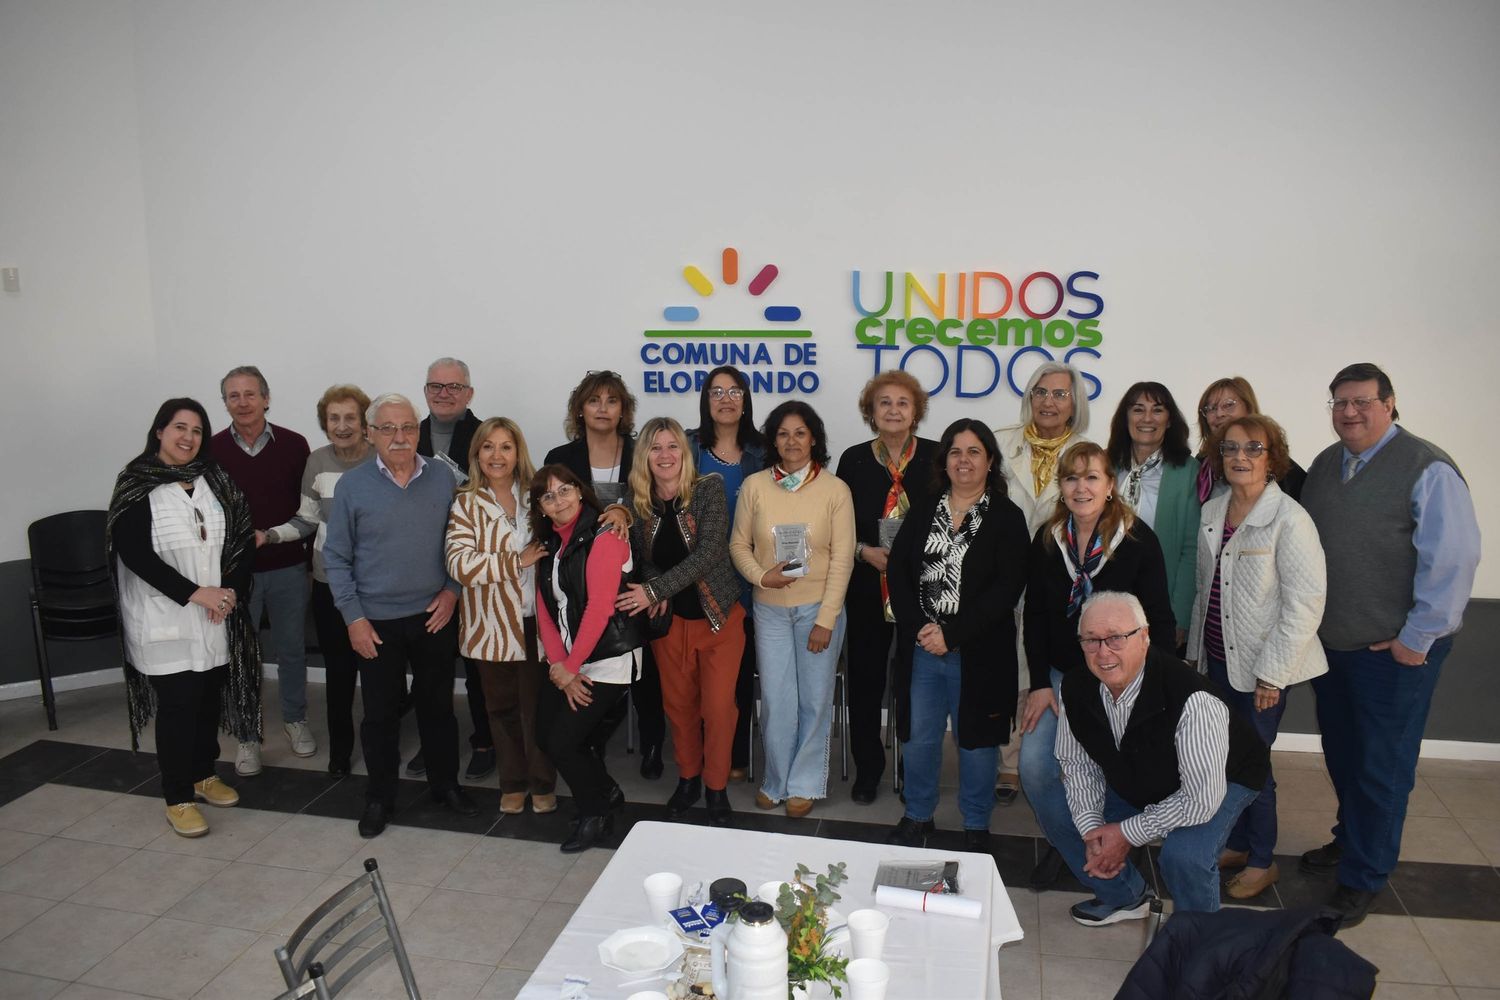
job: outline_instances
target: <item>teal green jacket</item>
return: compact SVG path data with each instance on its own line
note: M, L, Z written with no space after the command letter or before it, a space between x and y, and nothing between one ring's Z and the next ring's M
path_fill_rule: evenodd
M1189 632L1196 593L1196 559L1201 505L1197 495L1198 459L1190 457L1183 466L1165 465L1158 498L1153 528L1162 548L1165 561L1169 597L1178 628Z

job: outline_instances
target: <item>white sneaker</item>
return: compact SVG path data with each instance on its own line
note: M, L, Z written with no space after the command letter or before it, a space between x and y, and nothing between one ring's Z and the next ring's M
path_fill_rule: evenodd
M307 722L284 723L283 728L291 744L291 749L295 756L304 758L313 756L317 751L317 743Z
M254 742L240 742L238 746L235 768L237 774L243 776L252 776L261 773L262 768L260 743Z

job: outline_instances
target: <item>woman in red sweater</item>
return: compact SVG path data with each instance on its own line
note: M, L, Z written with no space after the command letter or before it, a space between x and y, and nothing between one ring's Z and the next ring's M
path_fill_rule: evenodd
M600 504L592 489L565 465L551 464L540 469L531 482L529 519L533 538L547 550L537 567L537 624L548 666L549 684L542 689L537 704L537 741L569 786L578 810L573 835L560 846L563 853L579 853L611 835L613 813L624 806L624 794L607 772L603 759L590 750L590 735L639 674L644 635L640 619L615 611L615 601L633 568L630 546L599 522Z

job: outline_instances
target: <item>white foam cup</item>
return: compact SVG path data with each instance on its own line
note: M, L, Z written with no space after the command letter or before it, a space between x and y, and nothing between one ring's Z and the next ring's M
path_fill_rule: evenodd
M852 912L847 919L853 959L881 959L890 919L886 913L877 909L860 909Z
M659 923L667 917L670 911L679 908L683 881L679 874L668 872L658 872L646 877L643 884L648 908L650 921L654 924Z
M849 1000L885 1000L890 976L889 966L883 960L868 958L857 958L850 961L846 968L846 980L849 986Z

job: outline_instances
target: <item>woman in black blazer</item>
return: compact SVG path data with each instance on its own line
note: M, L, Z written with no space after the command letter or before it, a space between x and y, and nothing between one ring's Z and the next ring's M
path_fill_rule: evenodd
M1054 748L1061 680L1067 672L1086 669L1076 627L1083 600L1095 591L1123 591L1137 596L1147 614L1151 644L1175 656L1175 623L1168 590L1165 561L1156 535L1115 492L1116 474L1103 447L1087 441L1070 447L1057 462L1060 495L1056 512L1038 531L1032 545L1023 627L1031 690L1020 725L1023 734L1020 758L1022 786L1045 835L1061 855L1044 858L1032 876L1033 888L1050 883L1060 872L1060 860L1068 860L1075 871L1081 870L1082 844L1069 809Z
M948 426L939 442L934 493L911 507L893 544L886 574L897 625L895 686L898 694L898 733L903 741L906 811L888 840L903 846L922 846L933 828L944 737L951 717L959 758L959 803L965 827L964 850L987 852L999 746L1007 741L1015 715L1018 678L1014 617L1010 612L1021 596L1027 576L1028 542L1024 515L1008 497L996 441L987 425L963 418Z

